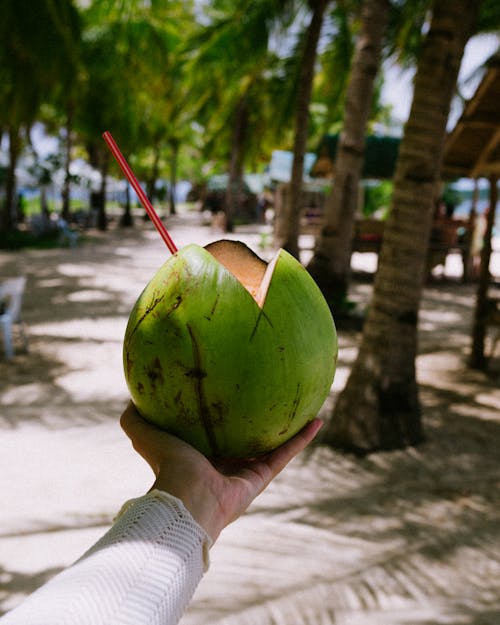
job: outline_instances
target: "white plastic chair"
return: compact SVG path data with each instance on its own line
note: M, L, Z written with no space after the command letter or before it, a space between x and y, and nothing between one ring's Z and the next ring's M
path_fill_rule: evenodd
M79 237L79 233L71 229L68 224L64 219L60 218L57 221L57 226L59 230L59 245L63 246L67 244L72 248L76 248L78 241Z
M27 348L27 339L24 330L24 325L21 319L22 300L26 284L26 277L19 277L7 279L0 283L0 303L3 309L0 312L0 331L3 335L4 349L7 360L14 356L13 337L13 327L18 325L25 348Z

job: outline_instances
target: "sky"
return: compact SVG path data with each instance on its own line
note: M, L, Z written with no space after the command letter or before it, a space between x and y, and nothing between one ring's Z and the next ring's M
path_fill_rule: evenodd
M411 106L413 71L402 72L397 66L386 63L385 67L386 77L386 82L382 90L382 99L383 103L392 105L394 118L403 123L407 120ZM459 84L470 76L473 71L484 63L499 48L500 38L496 35L481 35L471 39L466 47L459 74ZM461 88L462 94L468 99L472 96L478 84L477 80ZM455 124L461 110L452 110L449 122L449 127Z

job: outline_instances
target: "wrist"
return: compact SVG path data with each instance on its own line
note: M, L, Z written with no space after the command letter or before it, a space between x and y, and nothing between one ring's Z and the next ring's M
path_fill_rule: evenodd
M157 489L166 492L182 501L185 507L199 526L206 532L214 544L224 526L222 519L222 515L219 503L216 497L207 489L200 490L191 488L185 489L166 484L162 479L156 479L151 490Z

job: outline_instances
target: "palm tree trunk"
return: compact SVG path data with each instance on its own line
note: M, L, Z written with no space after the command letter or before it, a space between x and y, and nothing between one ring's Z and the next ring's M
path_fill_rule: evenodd
M125 202L124 211L120 219L120 227L133 227L133 218L131 208L130 186L127 182L125 189Z
M50 223L50 211L47 196L47 191L48 189L46 184L40 184L40 212L43 219L44 226L48 227Z
M314 254L308 266L309 271L319 285L328 301L335 307L345 299L350 272L351 251L358 198L358 190L364 158L366 128L372 103L375 79L380 66L383 36L388 22L390 7L388 0L364 0L361 11L361 31L356 44L344 107L344 123L337 150L335 165L335 177L332 192L326 201L324 226L316 242Z
M157 139L154 146L154 151L153 164L151 170L150 175L147 181L146 188L146 192L149 199L152 204L156 197L156 184L158 179L159 173L159 166L161 153L160 140L161 139ZM144 220L148 221L149 218L145 210L144 216Z
M248 107L246 95L243 95L240 99L236 108L234 121L227 187L225 197L225 211L226 221L225 228L227 232L232 232L234 228L234 216L238 213L240 197L241 197L243 177L243 160L248 128Z
M172 216L176 214L176 196L177 174L178 161L179 147L179 140L174 138L170 140L171 151L170 168L169 200L169 212Z
M274 238L276 247L285 249L299 259L299 236L301 203L304 163L308 134L309 108L311 97L317 48L325 11L329 0L317 0L309 3L313 11L306 38L302 59L298 93L297 97L293 154L293 160L290 185L285 201L276 216Z
M100 160L101 186L99 192L99 197L97 209L97 228L102 231L107 230L108 222L106 211L107 179L109 160L108 152L103 152L100 148Z
M326 436L330 444L363 452L401 447L418 443L423 437L421 413L415 369L418 337L417 332L418 315L423 285L436 186L438 181L450 105L465 44L472 34L476 19L477 3L466 0L435 0L431 26L420 55L415 81L413 103L401 145L395 176L391 211L385 230L373 297L365 324L359 352L344 390L338 398Z
M69 221L70 217L70 182L71 178L70 173L72 138L72 128L73 108L71 104L68 107L66 123L66 137L64 163L65 175L61 194L62 196L62 209L61 213L64 220Z
M16 203L16 178L15 171L21 148L21 143L18 127L9 127L8 131L9 141L9 161L6 174L4 205L0 214L0 232L5 233L14 229L15 225Z

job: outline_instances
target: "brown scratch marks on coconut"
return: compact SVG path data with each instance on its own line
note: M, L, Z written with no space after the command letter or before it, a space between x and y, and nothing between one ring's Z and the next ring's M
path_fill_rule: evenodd
M194 367L186 375L193 379L194 387L198 403L200 416L212 454L215 458L220 455L214 431L209 408L206 401L203 385L203 380L207 375L202 367L200 349L197 341L191 326L187 323L187 328L191 339ZM196 376L193 372L197 372Z
M152 388L155 388L157 381L161 386L164 382L163 370L161 363L157 356L149 365L145 366L145 373L149 380L151 384Z
M291 410L289 415L288 420L285 426L279 433L280 436L285 435L293 422L296 415L301 400L302 394L300 382L297 385L296 393L293 401Z
M271 321L264 311L263 309L260 309L257 317L256 322L250 336L250 341L251 343L257 331L260 322L263 317L264 317L269 324L273 329L273 325Z
M297 385L297 387L295 397L292 406L292 410L290 416L290 420L293 420L297 412L298 407L302 396L301 386L300 381Z
M210 322L214 314L218 304L220 296L220 293L218 293L216 297L215 301L209 314L207 315L205 315L205 319L209 320Z
M125 350L125 355L127 378L128 379L130 378L133 365L133 361L130 356L128 350Z
M167 317L171 315L181 304L183 300L182 295L178 294L175 299L175 300L169 309L166 311L165 316Z
M211 409L212 423L223 423L225 416L227 410L225 404L221 401L211 402Z
M262 455L268 453L269 450L266 442L260 438L256 437L249 440L246 446L248 452L247 457L248 459L257 458Z
M144 320L157 306L165 297L165 293L160 296L155 297L151 303L147 306L145 311L137 321L131 332L130 332L128 336L128 340L130 341L132 337L140 325ZM177 306L181 303L179 302Z
M199 420L197 414L184 405L182 395L182 391L179 391L174 398L175 406L175 410L178 417L178 423L182 425L181 431L172 432L182 437L182 429L186 428L194 427L199 424ZM169 412L173 409L169 400L164 402L165 409Z
M144 386L140 381L137 385L137 391L141 396L144 392Z
M200 380L207 376L207 372L202 369L197 367L190 368L185 374L186 377L194 378Z

